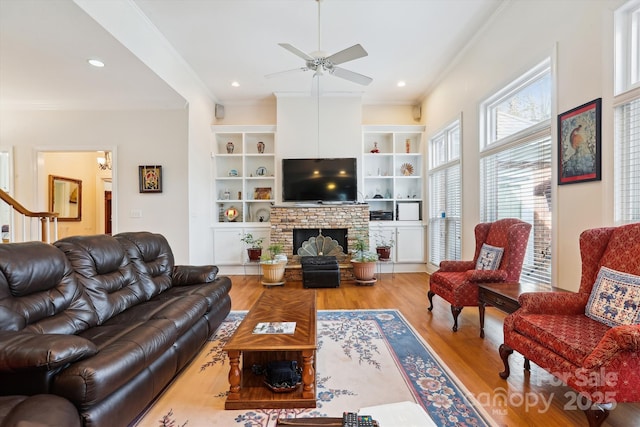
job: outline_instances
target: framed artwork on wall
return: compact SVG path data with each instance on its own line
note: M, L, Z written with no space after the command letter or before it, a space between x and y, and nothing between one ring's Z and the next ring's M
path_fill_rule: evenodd
M156 165L151 166L148 165L144 166L139 166L139 193L162 193L162 166Z
M601 97L558 115L558 185L601 180Z

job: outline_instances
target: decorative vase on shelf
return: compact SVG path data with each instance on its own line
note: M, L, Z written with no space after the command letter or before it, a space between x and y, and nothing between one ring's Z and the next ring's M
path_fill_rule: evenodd
M226 149L228 154L232 154L234 151L234 143L230 141L226 143Z
M261 141L260 140L257 144L257 150L259 154L263 154L265 149L265 143Z
M379 153L379 150L377 144L379 143L375 142L374 143L374 148L369 151L372 153Z
M411 149L411 141L410 139L406 139L405 143L405 147L406 153L410 153Z

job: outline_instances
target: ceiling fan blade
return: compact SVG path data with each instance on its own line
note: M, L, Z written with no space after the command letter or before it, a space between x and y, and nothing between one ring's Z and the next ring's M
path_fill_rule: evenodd
M292 53L297 56L305 60L306 61L313 61L315 58L302 51L288 43L279 43L279 45Z
M367 56L368 54L365 50L359 43L355 45L350 47L336 53L326 58L329 61L333 64L336 65L363 57Z
M332 74L336 76L353 82L358 84L365 85L365 86L371 83L373 79L367 76L347 70L343 68L338 67L334 67L330 72Z
M306 67L300 67L298 68L292 69L278 72L272 73L265 75L265 78L272 78L281 75L297 72L302 72L307 71L310 69Z

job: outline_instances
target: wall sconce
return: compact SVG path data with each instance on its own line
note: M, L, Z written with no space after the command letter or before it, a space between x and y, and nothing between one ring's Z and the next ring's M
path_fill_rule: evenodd
M112 170L112 163L111 152L107 151L103 151L101 156L97 156L97 161L99 170Z

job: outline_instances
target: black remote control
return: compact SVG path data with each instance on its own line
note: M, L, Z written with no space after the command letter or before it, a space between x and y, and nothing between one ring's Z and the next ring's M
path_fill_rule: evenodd
M378 423L373 420L371 416L367 415L359 415L354 412L343 412L343 427L377 427Z

